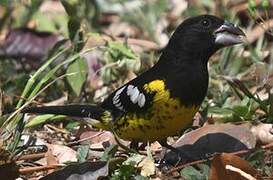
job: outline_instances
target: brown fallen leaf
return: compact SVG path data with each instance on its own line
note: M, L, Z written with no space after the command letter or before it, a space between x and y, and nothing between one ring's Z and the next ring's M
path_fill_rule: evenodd
M52 152L52 148L49 148L45 155L46 161L48 166L55 165L59 164L58 163L57 157L54 156ZM55 170L51 169L47 171L49 172L47 173L51 173Z
M75 136L79 138L79 140L77 141L69 144L82 143L87 144L85 143L91 144L90 148L94 150L99 149L104 149L111 146L112 145L116 145L117 143L113 134L109 131L99 131L95 129L91 129L90 127L86 126L79 128L77 135ZM130 142L128 141L120 140L123 144L127 146Z
M52 156L53 155L56 157L58 164L62 164L68 162L76 162L77 160L76 155L76 151L75 151L72 149L68 147L63 145L50 144L46 145L48 146L48 150L52 152Z
M212 161L211 169L210 170L210 175L209 179L212 180L254 180L261 179L261 177L258 171L251 166L248 162L235 155L228 154L226 153L222 153L224 154L219 154L215 155Z
M214 124L210 125L207 125L200 128L196 130L190 132L180 137L177 141L174 146L177 147L183 145L196 143L195 142L205 135L210 134L223 133L232 137L238 140L243 143L246 147L250 149L255 147L256 143L256 139L255 138L252 134L248 126L249 125L244 124L240 125L226 124ZM221 141L224 139L220 139ZM211 142L214 143L216 142Z
M183 135L173 146L175 147L183 154L178 157L177 153L171 151L167 151L164 158L167 163L171 164L175 164L181 159L184 164L189 162L207 158L215 153L230 152L234 152L251 149L255 147L256 143L256 139L250 130L249 126L244 125L222 124L217 124L213 125L207 125Z
M261 123L257 125L253 125L251 128L251 131L257 139L258 142L264 145L267 144L272 143L273 141L273 125L271 124L267 124Z
M110 145L117 144L114 137L112 133L108 131L100 131L90 130L83 132L80 136L80 140L83 140L83 143L87 143L91 144L91 148L96 149L103 149L109 147Z
M5 43L2 43L0 48L3 52L4 53L0 56L18 59L20 59L25 58L33 61L33 63L37 63L45 57L47 53L59 40L63 39L63 37L57 34L53 34L49 32L40 32L33 29L23 27L21 28L11 29L6 35L4 42Z

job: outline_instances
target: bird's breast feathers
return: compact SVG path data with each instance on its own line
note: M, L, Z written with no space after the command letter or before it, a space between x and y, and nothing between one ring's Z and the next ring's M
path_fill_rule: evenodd
M166 87L164 80L157 79L145 84L142 88L144 92L140 92L140 90L133 86L127 85L127 94L130 98L133 103L138 104L139 108L145 103L147 103L145 100L145 95L147 96L151 95L153 96L151 104L143 113L127 112L122 115L115 121L114 125L114 129L119 136L124 139L135 140L141 140L152 141L165 138L169 136L177 133L181 130L187 128L192 123L192 119L195 113L198 111L199 107L198 105L187 106L183 105L183 100L173 97L171 97L170 92ZM121 92L117 91L116 94L121 94ZM123 92L125 88L121 88ZM123 105L120 104L119 107Z

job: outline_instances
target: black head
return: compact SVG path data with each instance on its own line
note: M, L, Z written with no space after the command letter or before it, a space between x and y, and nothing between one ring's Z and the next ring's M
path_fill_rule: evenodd
M242 30L237 27L231 23L228 22L215 16L209 15L202 15L200 16L194 17L186 19L185 21L181 23L172 36L165 50L173 53L177 55L181 54L186 55L184 54L189 54L193 55L200 56L205 59L208 59L214 52L223 47L241 43L243 42L241 36L245 36Z

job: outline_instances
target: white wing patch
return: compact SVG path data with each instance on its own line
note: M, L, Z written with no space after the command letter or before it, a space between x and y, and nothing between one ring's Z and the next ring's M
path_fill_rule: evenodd
M141 94L137 87L132 86L134 85L129 85L127 89L127 95L131 98L129 99L133 102L132 103L136 104L137 103L139 107L143 107L145 104L146 99L144 94L142 92Z
M141 108L142 107L145 105L146 98L145 100L145 95L142 93L140 93L138 97L138 104Z
M121 110L124 111L124 107L122 105L120 101L120 95L122 92L126 87L127 86L125 86L121 88L117 91L116 92L113 98L113 103L115 106L116 107Z
M144 106L146 101L145 95L144 94L140 92L138 88L132 85L128 85L121 88L117 91L116 92L112 100L115 107L119 109L120 110L124 111L125 110L123 104L122 106L122 102L120 100L120 95L124 90L127 86L127 89L126 94L128 95L129 99L133 104L137 104L140 108Z

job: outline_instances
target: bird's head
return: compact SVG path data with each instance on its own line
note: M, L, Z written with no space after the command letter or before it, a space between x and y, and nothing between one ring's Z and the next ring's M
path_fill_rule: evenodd
M202 15L195 17L189 18L182 22L176 30L170 40L166 48L167 50L168 48L172 51L177 53L182 52L185 54L185 52L198 55L207 55L208 59L214 52L223 47L229 46L241 43L243 42L243 36L245 36L244 32L239 28L235 25L226 21L215 16L209 15Z

